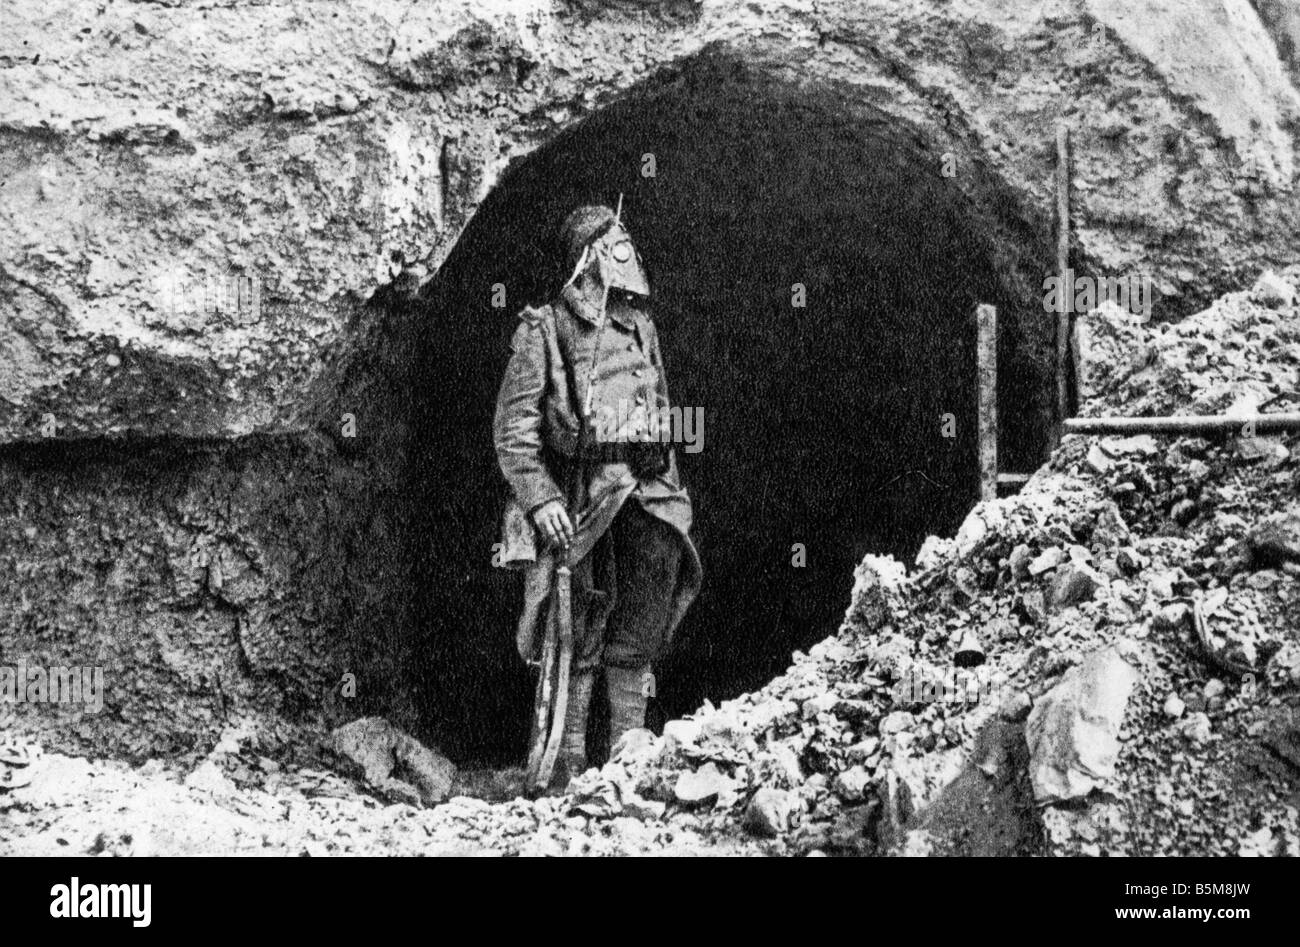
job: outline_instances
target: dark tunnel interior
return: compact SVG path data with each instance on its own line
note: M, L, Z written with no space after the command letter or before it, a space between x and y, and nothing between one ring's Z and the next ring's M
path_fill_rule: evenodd
M673 403L704 410L703 450L677 456L693 502L706 583L657 675L652 717L661 720L760 686L788 665L791 653L834 633L848 603L854 566L867 551L911 559L927 533L952 534L976 499L974 310L981 301L1000 307L1001 468L1030 470L1045 449L1047 396L1042 309L1005 262L1019 259L1030 279L1050 267L1050 236L993 183L961 190L941 174L941 157L915 131L884 115L847 108L833 90L789 86L730 63L699 62L646 83L510 168L479 210L420 302L423 322L416 372L412 488L416 494L412 566L417 576L420 701L426 736L463 763L504 764L523 756L533 690L530 675L514 651L513 627L522 592L519 575L490 565L506 491L490 441L494 403L521 306L548 301L565 278L554 243L557 225L576 204L624 200L624 217L647 265ZM793 306L793 284L805 286L806 306ZM506 306L493 306L493 286L505 286ZM955 436L945 436L943 415L955 415ZM654 177L644 175L646 154L654 154Z

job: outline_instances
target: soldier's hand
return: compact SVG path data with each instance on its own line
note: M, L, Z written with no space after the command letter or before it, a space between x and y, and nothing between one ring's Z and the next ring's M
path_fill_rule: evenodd
M566 546L572 541L574 530L564 505L560 500L553 500L537 508L533 513L534 522L545 540L553 546Z

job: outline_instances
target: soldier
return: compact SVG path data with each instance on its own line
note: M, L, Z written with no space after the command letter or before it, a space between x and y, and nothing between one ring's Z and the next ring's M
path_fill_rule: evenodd
M638 253L617 215L607 206L584 206L571 213L561 226L560 243L570 278L554 303L522 312L496 408L494 438L499 464L514 496L504 521L502 565L525 568L525 598L516 634L519 651L528 662L537 663L556 560L572 563L574 652L570 673L567 713L553 785L586 768L586 728L597 672L603 667L611 713L611 747L627 731L644 726L651 666L664 652L701 582L701 565L688 533L692 516L691 502L678 476L675 456L653 413L666 418L669 402L656 329L646 308L650 289Z

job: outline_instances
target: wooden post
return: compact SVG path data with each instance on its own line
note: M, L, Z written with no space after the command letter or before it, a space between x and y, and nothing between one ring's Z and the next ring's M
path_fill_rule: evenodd
M1095 393L1087 391L1085 384L1083 354L1084 348L1083 341L1088 330L1089 315L1077 315L1070 330L1070 352L1076 388L1076 398L1081 401Z
M1070 173L1069 128L1064 122L1058 122L1056 129L1057 162L1056 175L1056 203L1058 223L1057 266L1063 302L1069 300L1057 313L1056 338L1056 408L1058 428L1069 416L1068 382L1070 311L1073 307L1073 284L1069 268L1070 225Z
M998 468L997 451L998 446L997 409L997 315L995 306L981 303L977 309L978 444L981 500L995 499L997 495Z

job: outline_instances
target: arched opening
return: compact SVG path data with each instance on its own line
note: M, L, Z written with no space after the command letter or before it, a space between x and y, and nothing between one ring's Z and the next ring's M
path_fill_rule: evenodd
M513 650L513 625L520 596L518 576L489 565L506 490L490 444L494 402L521 305L548 301L563 280L554 246L556 224L577 204L624 198L625 218L648 266L673 402L704 409L703 450L678 455L693 500L706 584L659 673L658 714L673 716L756 687L786 666L792 653L834 632L846 607L853 567L868 550L910 558L926 534L952 532L976 498L974 311L980 301L999 306L1003 469L1034 465L1044 448L1050 376L1043 370L1051 332L1033 289L1050 265L1050 237L978 163L962 158L963 181L944 176L944 155L915 130L866 107L850 108L835 90L793 87L729 61L705 58L657 79L595 114L512 168L483 203L423 301L427 316L416 372L413 489L417 489L417 672L428 737L461 761L505 762L522 753L532 692L529 676ZM503 284L509 304L493 307L493 285ZM796 283L805 288L806 305L795 306Z

